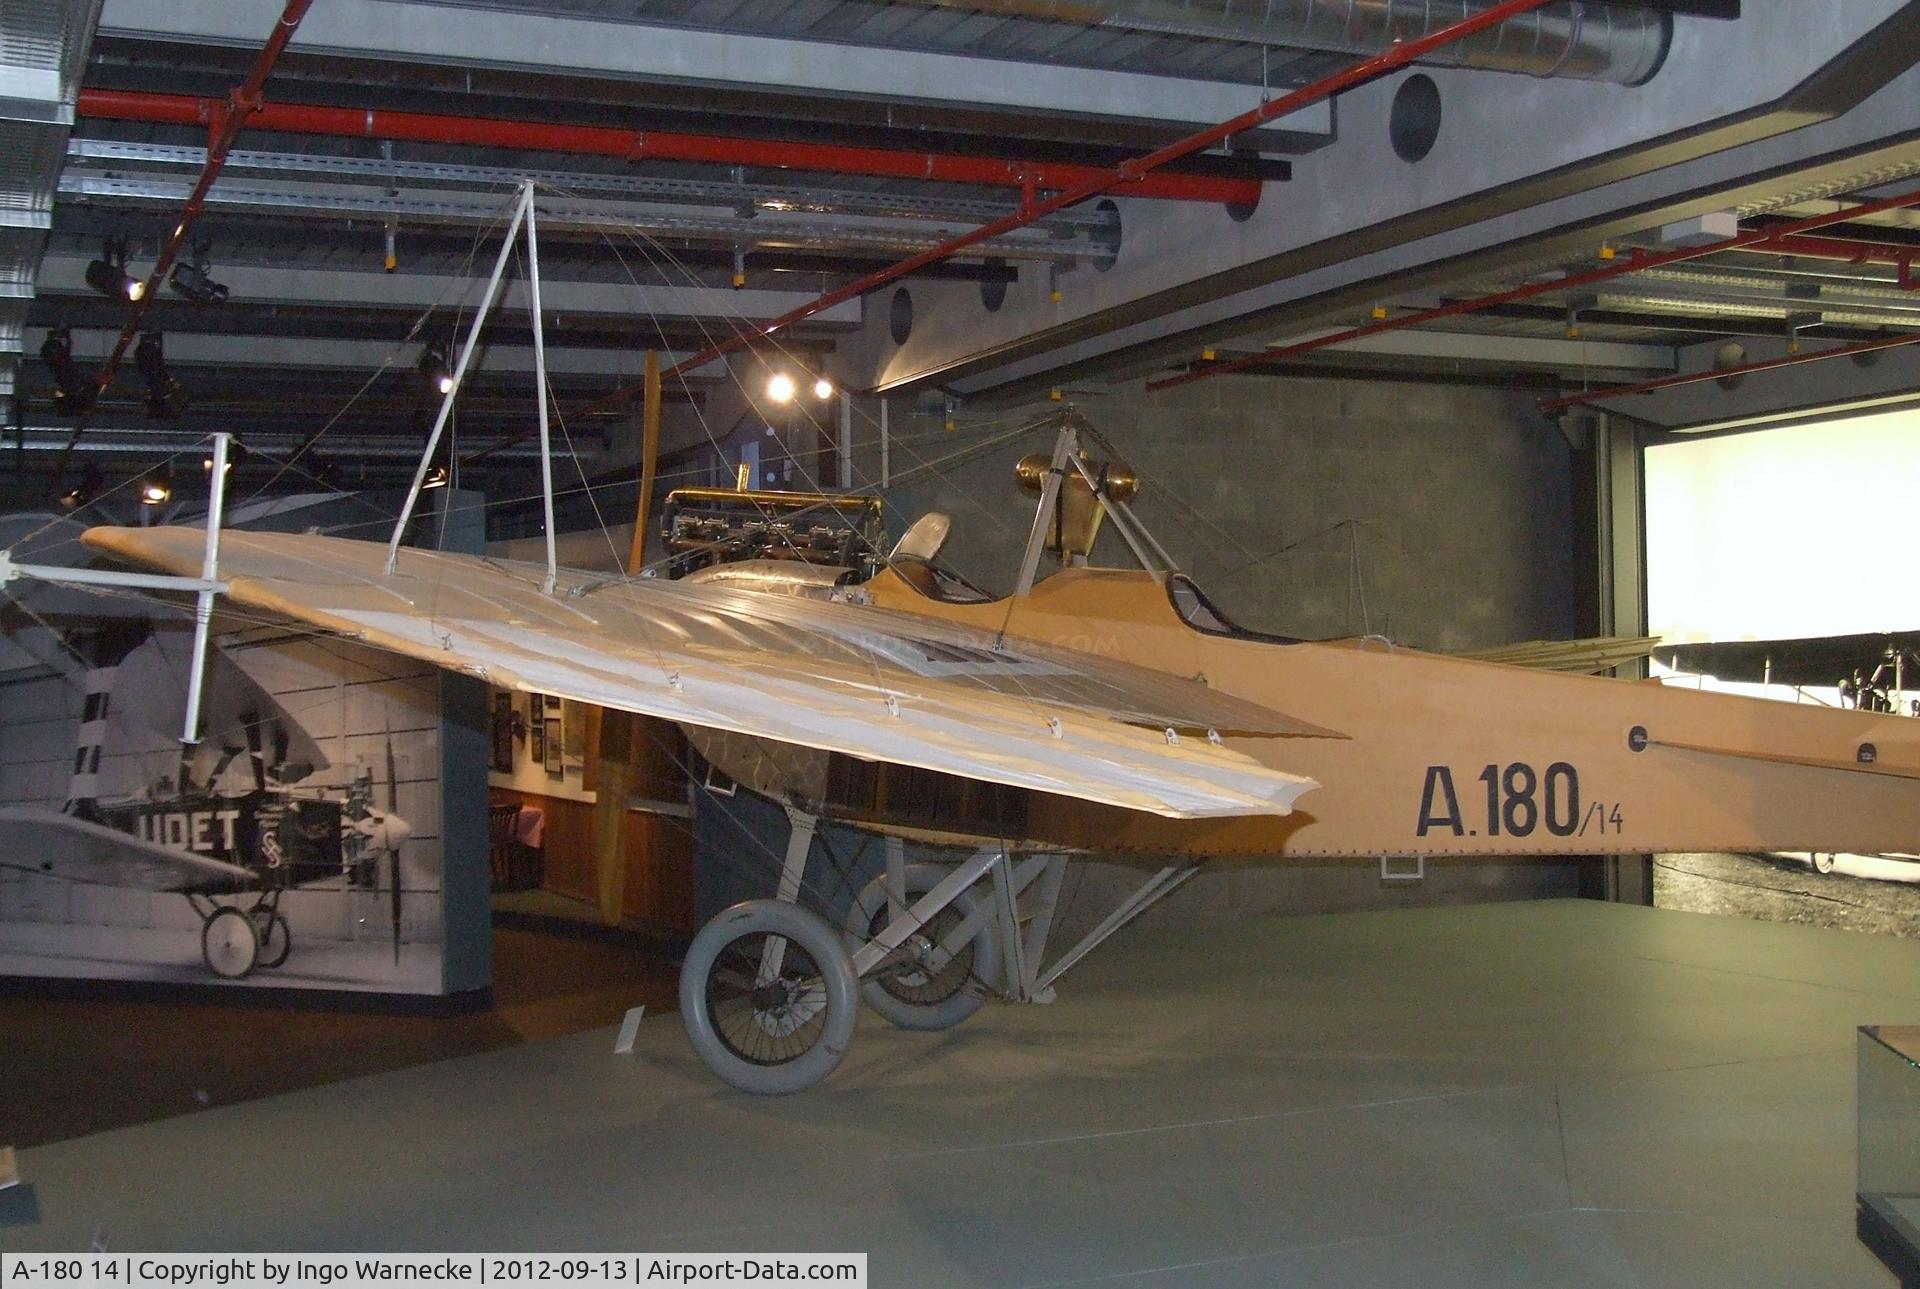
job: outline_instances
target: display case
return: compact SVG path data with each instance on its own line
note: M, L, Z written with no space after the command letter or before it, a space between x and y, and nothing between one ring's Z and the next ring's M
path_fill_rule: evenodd
M1859 1239L1898 1277L1904 1289L1920 1289L1920 1026L1863 1026L1858 1034L1858 1156L1856 1190L1856 1228Z

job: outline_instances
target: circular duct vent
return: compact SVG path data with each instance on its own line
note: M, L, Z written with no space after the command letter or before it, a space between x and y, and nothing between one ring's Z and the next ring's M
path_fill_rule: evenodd
M1423 73L1416 73L1402 82L1396 91L1390 110L1389 133L1393 151L1406 163L1420 162L1429 154L1438 138L1442 117L1441 97L1435 81Z
M1093 211L1102 218L1102 223L1089 231L1089 237L1101 253L1093 258L1092 262L1097 271L1106 272L1117 259L1122 240L1122 226L1120 210L1114 200L1102 198L1095 206Z
M1729 341L1719 346L1715 352L1713 365L1716 370L1722 370L1739 367L1747 363L1747 352L1744 346L1735 341ZM1744 378L1744 374L1733 374L1719 377L1716 382L1723 390L1733 391L1740 385Z
M1003 306L1007 294L1008 282L1003 276L984 277L979 284L980 297L983 306L988 313L997 312ZM990 258L985 261L986 266L997 273L1006 268L1006 260L998 258Z
M905 344L911 334L913 323L913 303L911 295L907 288L901 287L896 289L891 298L888 313L889 332L895 345Z

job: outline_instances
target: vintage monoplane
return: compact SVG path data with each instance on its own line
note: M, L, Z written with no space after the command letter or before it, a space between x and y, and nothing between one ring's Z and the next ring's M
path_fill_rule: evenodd
M989 993L1035 1002L1085 953L1216 859L1232 857L1587 855L1675 850L1903 850L1920 834L1920 723L1868 712L1817 709L1423 653L1373 637L1316 643L1244 631L1226 619L1144 528L1127 502L1123 471L1083 452L1084 422L1061 414L1052 453L1024 470L1039 499L1012 595L989 598L939 564L944 519L922 518L872 574L790 560L720 564L677 580L574 573L546 566L401 547L406 514L386 546L320 536L235 532L173 528L92 528L92 549L162 573L143 584L234 602L510 687L680 722L729 774L787 803L797 824L776 895L727 908L696 935L680 979L683 1020L697 1050L721 1079L752 1092L791 1092L824 1078L847 1050L861 996L894 1023L924 1029L957 1024ZM797 901L815 816L920 839L980 845L963 863L906 865L897 848L838 928ZM1156 856L1152 877L1075 946L1042 965L1067 853ZM1088 567L1093 536L1104 519L1137 558L1139 570ZM62 571L18 567L0 553L0 578ZM1060 567L1038 576L1050 548Z

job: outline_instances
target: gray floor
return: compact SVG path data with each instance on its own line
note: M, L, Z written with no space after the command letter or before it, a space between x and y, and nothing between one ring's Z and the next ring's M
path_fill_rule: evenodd
M1089 961L1051 1008L992 1008L947 1037L901 1034L866 1016L845 1066L820 1090L767 1101L723 1091L694 1063L674 1016L646 1023L637 1058L611 1057L608 1031L486 1054L24 1152L41 1223L0 1228L0 1248L73 1249L100 1235L115 1249L869 1250L875 1286L1122 1284L1130 1286L1881 1286L1894 1282L1852 1238L1854 1025L1920 1021L1920 942L1573 901L1261 921L1213 932L1142 932Z

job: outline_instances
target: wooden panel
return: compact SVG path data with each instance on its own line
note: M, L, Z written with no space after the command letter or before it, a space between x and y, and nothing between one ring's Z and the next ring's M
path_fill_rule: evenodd
M638 811L628 811L625 829L626 860L625 915L674 935L688 938L694 931L694 845L688 820ZM593 806L588 803L495 787L489 791L492 802L516 802L545 811L543 888L596 906L598 902L598 886L592 847Z
M627 917L643 919L677 936L690 938L694 931L694 841L689 820L630 810L625 824L627 853L625 905Z

